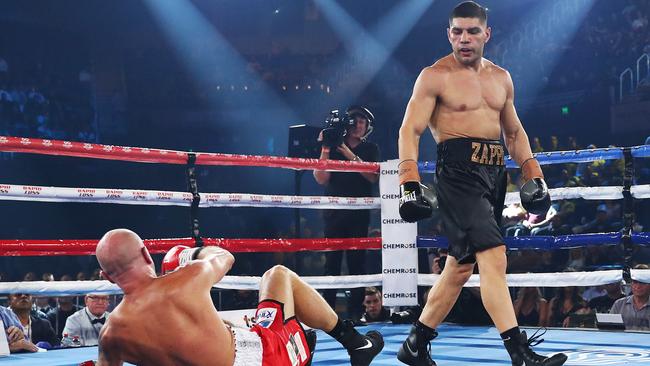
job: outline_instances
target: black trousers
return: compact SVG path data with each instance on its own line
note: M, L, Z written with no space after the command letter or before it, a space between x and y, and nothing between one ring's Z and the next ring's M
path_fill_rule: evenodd
M324 237L329 238L345 238L368 237L369 219L370 215L368 210L328 210L325 213ZM367 250L349 250L347 251L334 251L325 253L325 275L330 276L337 276L341 274L342 261L344 252L346 257L349 274L356 275L367 274L366 263ZM349 315L354 318L359 318L363 312L364 288L351 289L351 296L348 302L348 307ZM335 308L336 294L338 290L333 289L323 291L324 298L332 308Z

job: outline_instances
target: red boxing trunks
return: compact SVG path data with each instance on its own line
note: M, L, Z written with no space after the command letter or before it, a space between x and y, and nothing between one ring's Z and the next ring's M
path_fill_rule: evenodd
M257 333L261 339L263 350L263 361L262 366L305 366L311 359L312 355L308 346L304 330L301 325L297 320L295 316L285 320L284 312L282 303L272 300L263 300L258 305L255 317L255 325L251 328L251 332Z

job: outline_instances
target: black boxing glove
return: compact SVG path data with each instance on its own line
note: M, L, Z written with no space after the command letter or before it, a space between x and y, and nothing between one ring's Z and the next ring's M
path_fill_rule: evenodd
M527 211L532 214L545 216L551 205L551 200L546 183L543 178L538 177L527 181L520 189L520 196L522 207Z
M437 207L437 199L432 190L418 182L406 182L400 185L399 212L403 220L409 222L414 222L428 218L432 215L433 208Z
M398 164L400 184L399 213L403 220L409 222L413 222L430 217L432 213L433 208L437 206L437 200L431 190L427 187L421 184L419 175L417 162L413 159L406 159Z
M520 197L523 208L530 213L537 215L543 215L545 216L551 205L551 201L547 186L544 180L544 176L539 163L535 158L532 157L527 159L522 163L521 168L526 183L520 188Z

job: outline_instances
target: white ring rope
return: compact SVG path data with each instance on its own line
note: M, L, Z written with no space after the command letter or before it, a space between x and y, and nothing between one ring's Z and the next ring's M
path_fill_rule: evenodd
M0 184L0 200L55 202L81 202L144 205L175 206L190 206L192 202L192 194L188 192L145 190L51 187L41 186ZM326 209L380 209L380 197L348 197L271 195L238 193L201 193L200 207L274 207L297 208Z
M620 270L606 270L608 271L580 272L541 273L508 274L507 279L509 287L554 287L577 286L596 286L621 281L624 273ZM118 286L104 280L96 281L55 281L0 282L0 293L6 294L17 293L29 293L36 296L60 296L81 295L89 293L118 294L122 293ZM382 286L382 274L373 274L374 275L326 276L307 276L302 278L316 289L328 289L355 288L373 286ZM228 289L257 290L262 277L246 276L225 276L220 282L214 285L215 288ZM432 286L440 275L431 274L418 274L418 286ZM650 270L639 270L631 269L632 279L646 283L650 283ZM478 287L480 282L479 275L472 275L464 287Z
M632 186L631 189L632 196L638 199L646 199L650 198L650 185L639 185L635 186Z
M190 206L192 201L192 194L188 192L91 188L48 187L43 186L0 184L0 200L54 202L84 202L141 205L180 206ZM243 193L201 193L200 207L273 207L296 208L325 209L380 209L381 199L377 197L347 197L270 195ZM555 188L549 190L552 200L574 199L579 198L590 200L615 200L623 198L622 186L608 186L606 187L575 187ZM632 197L639 199L645 199L650 198L650 185L639 185L631 187ZM520 203L519 192L511 192L506 195L505 204Z
M549 193L553 201L569 199L575 199L580 198L588 200L615 200L623 198L623 186L604 186L602 187L566 187L549 189ZM650 185L639 185L631 187L632 196L637 199L643 199L650 198ZM520 201L519 192L510 192L506 194L505 204L519 203Z

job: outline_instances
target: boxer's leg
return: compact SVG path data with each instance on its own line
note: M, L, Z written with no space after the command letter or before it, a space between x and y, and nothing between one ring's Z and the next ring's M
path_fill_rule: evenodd
M350 354L352 366L368 366L372 360L383 348L383 337L377 331L371 331L363 335L357 332L351 323L341 321L336 314L319 293L301 279L297 274L283 266L278 265L267 271L262 278L260 286L260 300L269 299L284 303L285 319L295 315L298 319L310 327L323 330L342 344Z
M260 300L271 299L280 302L284 304L285 319L296 315L300 321L310 327L327 331L333 330L338 320L338 316L336 314L319 293L310 286L300 279L298 275L284 266L279 265L273 267L264 274L261 281L259 294Z
M466 264L459 264L456 258L450 255L447 258L444 269L440 276L431 289L427 298L427 302L419 319L420 322L433 329L435 329L446 317L457 300L463 286L472 274L474 267L474 263Z
M475 254L479 268L480 278L480 289L482 301L488 313L492 319L497 329L502 333L510 329L518 326L510 294L506 280L506 274L507 260L505 252L507 248L503 245L478 252Z

